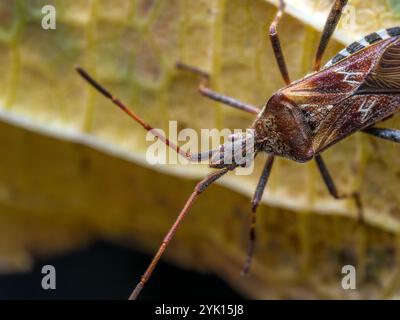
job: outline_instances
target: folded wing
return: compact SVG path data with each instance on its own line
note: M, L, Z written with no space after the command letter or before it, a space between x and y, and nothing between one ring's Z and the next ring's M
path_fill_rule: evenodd
M378 62L374 68L366 78L363 85L359 88L357 92L358 94L379 93L400 93L400 39L399 39L388 47L382 55Z

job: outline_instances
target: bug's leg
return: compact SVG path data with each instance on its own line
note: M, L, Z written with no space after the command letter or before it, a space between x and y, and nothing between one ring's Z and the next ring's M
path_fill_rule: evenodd
M143 288L145 284L149 279L152 273L160 259L165 250L175 234L180 224L187 214L198 196L210 185L225 174L233 168L227 168L211 173L197 184L193 192L187 201L174 223L164 238L158 250L142 277L140 281L135 288L129 298L131 300L136 299Z
M93 79L83 68L77 67L77 70L82 77L88 82L97 90L107 98L109 99L130 117L135 121L141 125L144 129L150 132L159 139L170 148L176 152L183 157L187 159L192 162L200 162L209 159L216 150L212 150L197 154L193 154L184 151L178 146L166 138L165 135L158 130L152 127L127 107L124 103L114 96L106 89Z
M249 245L247 254L247 258L243 268L242 275L246 275L249 273L254 252L256 237L256 233L255 229L256 223L256 212L261 200L270 175L274 160L274 155L269 155L260 178L255 192L252 199L252 207L251 222L251 226L249 236Z
M314 67L314 71L319 71L321 67L321 63L323 55L336 28L341 17L344 8L347 4L349 0L336 0L331 10L325 25L320 41L319 46L317 50Z
M339 193L327 168L321 156L317 155L315 158L317 164L324 181L331 195L336 199L341 200L349 198L353 198L357 208L358 212L358 217L360 222L363 222L364 219L363 208L360 196L358 192L356 192L349 194L343 194Z
M400 130L393 129L379 128L370 128L363 130L363 132L374 136L383 139L398 143L400 143Z
M279 7L274 19L269 28L269 35L272 46L277 63L281 73L283 79L288 86L291 82L289 74L284 56L278 33L277 28L282 17L284 13L285 5L284 0L279 0Z
M198 88L199 92L204 96L210 99L243 111L254 114L259 114L261 110L254 106L240 101L230 97L226 96L214 91L208 87L208 83L211 76L206 72L198 68L178 62L176 65L179 69L191 72L201 76L202 80Z

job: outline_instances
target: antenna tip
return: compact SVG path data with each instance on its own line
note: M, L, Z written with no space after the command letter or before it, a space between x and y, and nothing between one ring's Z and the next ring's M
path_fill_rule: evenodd
M75 69L80 75L85 77L87 74L87 72L79 65L75 65Z

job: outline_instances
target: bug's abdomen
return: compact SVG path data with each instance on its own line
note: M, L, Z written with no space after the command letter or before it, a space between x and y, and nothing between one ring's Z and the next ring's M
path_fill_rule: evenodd
M313 142L313 147L316 153L320 152L350 135L355 132L369 127L393 114L400 109L400 95L394 94L362 94L355 95L345 100L335 107L324 120L314 133Z

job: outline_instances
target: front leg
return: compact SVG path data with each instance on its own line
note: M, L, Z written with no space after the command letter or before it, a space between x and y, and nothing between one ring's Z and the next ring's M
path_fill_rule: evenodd
M314 67L314 71L319 71L321 67L321 61L325 51L334 32L338 24L343 12L344 7L347 5L348 0L336 0L332 8L325 25L320 41L315 60Z
M275 157L273 155L269 155L264 167L262 174L257 185L256 190L253 196L252 201L251 225L250 229L249 238L249 243L246 261L243 268L242 275L247 275L249 272L252 260L254 253L256 237L256 212L261 200L266 186L271 172Z
M280 41L277 29L281 19L284 13L285 7L286 5L284 0L279 0L279 5L278 10L269 28L269 35L271 43L277 63L284 82L288 85L291 83L290 75L289 74Z
M355 203L358 210L358 215L359 221L363 222L364 220L364 215L363 208L360 196L358 192L354 192L350 194L342 194L338 191L328 170L321 156L319 155L318 155L314 157L317 164L323 179L331 195L336 199L341 200L351 198L353 198Z
M261 111L260 109L252 105L242 102L231 97L220 94L207 87L208 83L210 79L210 75L206 72L196 67L188 65L179 62L175 65L179 69L187 71L200 76L202 79L198 89L201 94L206 97L210 99L218 102L232 107L239 110L258 115Z

